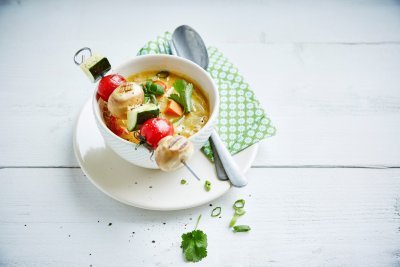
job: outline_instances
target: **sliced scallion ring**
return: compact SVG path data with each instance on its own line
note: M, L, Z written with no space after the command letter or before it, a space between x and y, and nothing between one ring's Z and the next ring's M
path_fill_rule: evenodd
M236 208L238 209L235 209L235 215L241 216L245 214L246 213L244 209L240 208Z
M221 207L217 207L213 209L211 213L211 217L218 217L221 213L222 210Z
M204 187L207 192L211 190L211 182L207 180L206 179Z
M150 98L152 102L153 103L157 105L158 105L158 102L156 96L154 94L150 94Z
M232 218L229 224L229 226L230 228L234 226L236 223L237 219L239 216L235 214Z
M251 230L251 228L247 225L238 225L233 227L233 232L247 232Z
M243 199L242 199L235 201L235 202L233 206L234 209L237 210L235 209L240 209L244 208L245 202L245 200Z

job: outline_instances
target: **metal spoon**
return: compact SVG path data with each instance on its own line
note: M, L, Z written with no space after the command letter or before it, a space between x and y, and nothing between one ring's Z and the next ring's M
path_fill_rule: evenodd
M205 45L199 34L192 28L186 25L182 25L174 30L170 44L172 53L190 60L197 64L206 70L209 62L208 53ZM214 155L218 178L223 180L228 177L233 186L240 187L246 186L248 182L242 171L238 168L231 155L223 143L217 132L213 129L210 142ZM221 165L217 165L217 163L221 163Z
M172 39L169 44L171 48L171 53L190 60L206 70L208 66L209 62L208 52L204 43L202 39L198 33L192 28L186 25L182 25L173 31ZM209 141L211 149L213 153L217 176L221 180L227 180L229 179L225 171L221 161L219 157L217 149L214 144L210 137Z
M203 41L199 35L195 30L188 26L182 25L174 31L170 45L172 53L190 60L197 64L204 69L207 70L208 65L209 61L208 53L205 45ZM221 180L227 180L229 179L225 171L219 156L217 149L214 144L210 137L209 141L212 152L213 152L214 160L217 176Z

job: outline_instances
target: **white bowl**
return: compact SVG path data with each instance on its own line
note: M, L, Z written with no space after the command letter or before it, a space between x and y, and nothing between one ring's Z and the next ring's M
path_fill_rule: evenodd
M211 115L207 123L195 134L188 139L194 144L196 154L210 137L212 130L217 121L219 106L219 96L217 88L211 76L203 69L191 61L176 56L168 55L145 55L136 57L114 69L112 73L118 73L125 77L145 71L156 70L167 70L181 75L190 79L200 86L203 92L207 97L209 102ZM96 123L107 145L121 157L132 164L146 168L158 169L156 162L147 149L141 146L136 149L136 144L127 141L114 134L105 124L96 98L97 90L95 90L92 100L93 111L94 111Z

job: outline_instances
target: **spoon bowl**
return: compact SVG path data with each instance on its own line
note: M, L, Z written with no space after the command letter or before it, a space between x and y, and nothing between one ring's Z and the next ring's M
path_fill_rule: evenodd
M207 70L209 62L209 58L207 50L205 44L200 36L194 29L187 25L182 25L175 29L172 36L172 42L175 49L177 55L184 58L188 59L194 62L204 69Z

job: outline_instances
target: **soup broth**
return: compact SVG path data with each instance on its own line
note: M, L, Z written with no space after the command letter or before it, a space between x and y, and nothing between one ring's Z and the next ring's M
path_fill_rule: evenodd
M154 82L161 81L166 86L165 93L156 97L160 109L159 117L169 120L174 125L174 134L189 137L198 132L208 121L210 114L210 110L209 103L207 98L199 86L192 81L175 73L167 72L168 76L162 75L157 75L160 71L147 71L132 75L127 78L127 82L135 82L142 85L149 81ZM178 93L174 89L173 85L176 80L184 80L188 83L194 84L191 99L192 109L190 113L183 114L180 116L176 115L172 115L166 111L169 100L169 95ZM135 132L129 132L127 129L127 121L113 117L107 109L107 105L103 103L101 107L103 111L103 117L106 124L109 129L122 138L135 143L140 142L136 137Z

